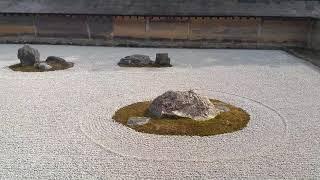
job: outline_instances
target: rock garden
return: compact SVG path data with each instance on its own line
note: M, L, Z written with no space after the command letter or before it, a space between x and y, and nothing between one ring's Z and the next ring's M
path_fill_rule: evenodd
M70 68L74 66L74 63L70 62L68 62L64 59L59 57L53 56L49 56L45 61L41 61L40 56L40 54L38 50L33 48L28 45L24 46L18 50L18 54L17 56L20 61L20 63L13 65L12 65L8 67L14 71L29 72L42 72L49 71L64 70Z
M38 61L46 62L47 56L54 55L76 63L77 68L47 73L24 73L11 71L8 66L20 62L16 57L17 50L23 46L19 44L2 44L0 50L0 100L1 104L0 137L1 162L0 167L0 179L100 179L184 179L192 177L196 179L221 179L263 177L267 178L310 179L319 176L319 127L320 111L319 70L311 64L282 51L274 50L189 49L133 48L70 46L32 45L33 49L38 49L41 54ZM132 68L118 67L117 63L123 57L134 54L148 55L155 60L155 56L161 50L169 54L174 68ZM32 62L29 66L36 64Z
M200 136L210 136L220 134L229 133L240 130L246 127L250 119L249 114L242 109L227 103L214 99L202 96L194 91L168 91L151 101L139 102L123 107L114 113L113 119L117 122L122 124L139 132L161 135L177 135ZM45 61L41 61L39 51L27 45L18 50L18 57L21 63L10 66L11 70L26 72L40 72L60 70L71 68L74 64L62 58L54 56L47 57ZM122 67L172 67L168 53L158 53L155 60L151 60L149 56L138 54L127 56L121 59L118 65Z

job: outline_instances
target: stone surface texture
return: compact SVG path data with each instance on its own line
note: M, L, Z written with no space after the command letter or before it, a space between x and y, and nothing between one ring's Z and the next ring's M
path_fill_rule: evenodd
M57 63L64 64L68 62L64 59L60 57L53 56L49 56L48 58L47 56L46 62L49 63Z
M24 45L23 47L18 50L18 55L16 56L20 59L20 63L24 66L33 65L36 63L40 62L40 54L38 50L33 48L28 45Z
M161 66L168 66L172 65L170 63L170 59L168 55L168 53L157 53L156 56L155 64L157 64Z
M214 106L207 97L203 97L191 90L189 91L168 91L154 99L151 104L149 108L149 112L154 116L158 118L173 117L184 117L199 121L210 120L217 116L221 111Z
M119 65L127 65L140 66L144 66L148 65L153 64L153 61L151 61L150 57L145 55L136 54L134 55L127 56L123 58L122 58L118 64Z
M189 49L122 48L33 45L41 52L41 56L45 57L56 54L78 65L73 68L63 71L55 71L47 73L27 73L13 72L8 68L0 68L0 179L156 179L320 179L320 131L320 105L320 69L283 51L271 50ZM194 89L201 95L218 99L246 110L251 116L248 127L238 132L209 137L161 136L139 133L114 121L112 117L117 109L132 103L150 100L171 89L180 91ZM153 56L160 51L167 52L175 62L173 68L122 68L115 65L125 54L143 54ZM16 52L21 45L0 45L0 67L7 67L17 62Z
M53 68L51 67L53 66L51 66L45 62L42 62L38 64L37 67L42 71L47 71Z
M69 68L74 66L74 63L73 62L69 62L64 59L60 57L53 56L49 56L49 58L48 56L45 62L49 64L52 63L59 64L61 65Z
M147 124L150 120L150 118L146 117L130 117L128 120L127 125L132 126L139 126Z

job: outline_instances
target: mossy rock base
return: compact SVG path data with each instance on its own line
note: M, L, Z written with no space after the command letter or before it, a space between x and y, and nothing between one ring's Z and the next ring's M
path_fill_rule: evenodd
M143 68L141 67L154 68L159 68L172 67L171 63L170 65L164 65L154 64L140 65L131 65L121 64L117 64L121 67L136 67Z
M161 118L161 119L152 117L149 112L148 109L151 103L150 101L142 102L135 103L124 107L118 110L113 117L114 120L139 132L162 135L176 135L199 136L210 136L220 134L229 133L233 132L238 131L246 127L250 119L250 115L242 109L220 101L211 99L210 101L214 104L220 106L222 105L230 109L230 111L220 113L219 115L214 118L210 120L204 121L195 121L191 119L187 118ZM127 122L130 117L150 117L151 119L147 124L140 126L128 126Z
M22 66L20 63L18 64L13 65L9 66L10 69L14 71L27 72L41 72L52 71L63 70L68 69L74 66L74 63L70 62L66 63L64 63L48 62L47 64L51 66L53 68L49 70L43 71L37 68L32 65L28 66Z

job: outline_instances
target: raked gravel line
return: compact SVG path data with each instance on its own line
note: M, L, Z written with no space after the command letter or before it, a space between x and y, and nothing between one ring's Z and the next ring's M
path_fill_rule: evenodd
M54 46L37 45L43 59L50 55L61 56L76 63L74 68L63 71L40 73L29 73L13 72L6 67L16 62L16 51L22 45L0 45L0 80L0 179L174 179L248 178L252 179L283 178L320 178L320 73L319 69L282 51L266 50L218 50L125 48ZM131 103L151 99L167 90L188 90L195 89L200 93L213 98L217 98L241 107L251 113L251 121L246 129L234 133L208 137L159 136L139 133L114 122L111 118L116 109ZM154 56L158 52L168 52L175 67L162 69L122 68L116 66L117 60L124 56L137 53Z

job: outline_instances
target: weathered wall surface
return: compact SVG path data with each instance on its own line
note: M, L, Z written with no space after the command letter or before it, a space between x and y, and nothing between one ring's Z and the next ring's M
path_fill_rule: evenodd
M113 28L113 36L117 38L131 38L136 39L134 38L153 39L173 39L171 40L180 39L188 39L189 22L189 18L179 18L157 17L138 17L134 16L130 17L129 16L123 17L114 17Z
M113 34L115 37L130 38L145 38L147 37L146 32L146 19L142 17L115 17L113 23Z
M310 40L310 45L313 49L320 50L320 20L315 20L312 26L312 30Z
M112 17L102 16L103 17L95 16L89 16L86 21L87 25L87 31L89 39L110 39L112 36L113 28L113 24Z
M263 20L261 28L261 33L259 37L259 41L262 42L271 42L284 43L289 42L293 43L306 44L308 37L309 30L309 26L310 22L308 20L304 20L300 19L299 20L277 19L268 19L268 18Z
M0 42L66 43L75 44L88 44L138 46L201 47L274 47L289 46L318 48L320 44L320 29L319 20L311 22L311 18L320 19L320 0L314 0L157 0L79 0L75 1L69 0L0 0Z
M86 24L86 20L84 17L80 16L37 16L36 18L35 25L37 28L37 35L41 37L54 37L73 38L87 38L88 36L87 28Z
M99 16L95 15L91 16L83 15L38 15L12 15L0 16L0 42L12 42L23 41L21 42L47 43L66 42L74 44L90 44L136 46L197 47L235 47L239 48L254 47L279 47L283 46L306 47L310 43L314 46L320 44L319 31L319 23L314 23L314 30L311 34L311 21L307 18L245 17L159 17L155 16L151 17L137 16ZM315 39L312 43L309 39Z
M242 41L246 42L251 41L257 41L258 34L258 30L260 25L261 18L251 18L229 17L225 17L227 18L221 17L223 18L192 18L190 25L190 40L204 40L227 41Z
M166 16L272 16L295 17L320 17L320 4L319 0L75 0L62 0L0 0L0 13L28 13L65 14L85 14L120 15L143 15Z
M1 37L6 36L34 36L35 34L34 17L32 16L14 16L10 15L4 16L5 15L0 15L0 35Z
M189 23L189 22L188 18L177 18L159 17L155 17L157 18L152 18L148 19L147 26L147 33L149 38L154 39L170 39L174 40L181 39L188 39Z
M201 18L164 18L166 17L148 19L150 18L121 18L115 18L114 24L114 30L113 34L115 38L126 38L159 39L178 40L201 41L227 42L242 43L266 43L283 44L295 46L305 46L307 43L310 21L305 19L265 18L250 17L252 18L234 17L215 17L211 18L207 17Z
M73 38L87 38L88 36L87 28L86 23L86 18L82 16L51 16L53 15L47 16L43 15L41 16L37 16L35 21L35 25L37 29L37 35L40 37L54 37Z

